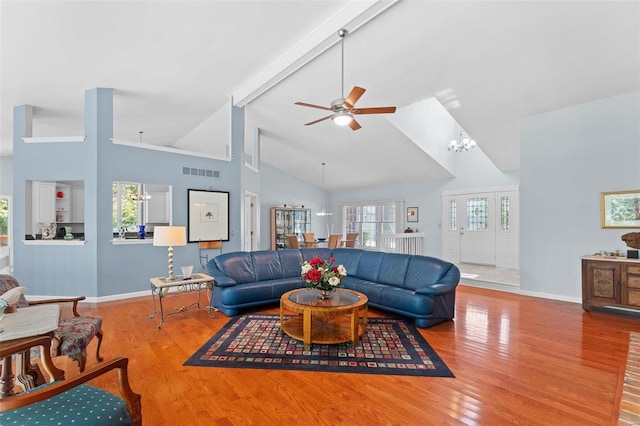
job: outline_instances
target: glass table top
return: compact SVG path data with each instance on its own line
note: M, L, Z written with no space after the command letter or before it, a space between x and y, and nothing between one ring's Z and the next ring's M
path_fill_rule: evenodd
M312 289L302 289L289 295L289 301L297 304L311 306L318 306L335 307L346 306L358 303L362 300L360 296L351 292L340 289L329 292L331 299L319 299L320 290Z

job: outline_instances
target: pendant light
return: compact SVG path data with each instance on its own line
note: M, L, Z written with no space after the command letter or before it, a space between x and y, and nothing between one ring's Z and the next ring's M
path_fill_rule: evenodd
M334 214L326 211L324 199L325 189L325 165L326 165L323 161L322 166L322 203L321 210L315 214L318 216L331 216Z

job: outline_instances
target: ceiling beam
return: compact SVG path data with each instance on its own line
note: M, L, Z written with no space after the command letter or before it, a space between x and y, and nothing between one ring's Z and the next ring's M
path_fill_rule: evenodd
M343 28L352 33L394 5L401 0L382 0L368 1L354 0L349 2L330 18L315 29L311 33L278 59L250 80L233 92L234 105L241 108L251 102L340 41L337 32Z

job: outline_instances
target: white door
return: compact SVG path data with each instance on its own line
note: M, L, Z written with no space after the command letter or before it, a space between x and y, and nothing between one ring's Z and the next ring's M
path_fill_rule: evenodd
M257 195L249 192L245 192L244 207L244 233L243 231L244 247L244 251L253 251L259 249L258 228L258 206Z
M495 197L494 193L477 193L464 196L464 203L463 208L458 210L458 218L461 214L463 219L460 223L460 262L495 265Z

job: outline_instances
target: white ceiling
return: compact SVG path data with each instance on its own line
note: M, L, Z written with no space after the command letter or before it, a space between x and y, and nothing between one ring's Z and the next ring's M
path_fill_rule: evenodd
M12 153L12 107L23 104L34 105L34 136L83 135L83 91L96 87L114 87L114 138L135 141L144 130L144 142L209 153L229 129L213 129L210 136L187 141L186 135L222 110L266 70L279 67L301 49L317 46L318 56L245 106L247 128L261 128L261 160L302 180L321 186L321 162L326 162L326 189L333 190L396 182L449 178L450 174L381 115L359 116L360 131L335 127L329 120L309 127L302 124L327 115L324 111L293 105L297 101L326 105L340 96L340 47L336 33L342 26L352 31L345 40L345 92L355 85L368 89L357 106L407 106L435 96L502 171L519 169L519 119L528 116L640 89L640 2L578 1L399 1L136 1L1 1L0 155ZM441 141L445 151L448 140Z

